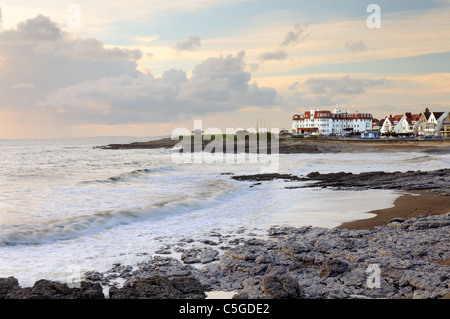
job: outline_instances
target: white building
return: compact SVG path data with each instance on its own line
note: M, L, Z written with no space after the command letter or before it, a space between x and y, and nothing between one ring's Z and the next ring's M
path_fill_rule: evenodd
M391 115L388 117L386 117L381 127L380 132L380 133L384 134L391 133L396 133L396 129L399 130L399 128L398 124L402 122L405 115L397 115L393 116Z
M391 115L385 119L380 130L382 134L392 133L399 134L413 134L415 126L419 120L422 114L405 113L404 115L397 115L393 116Z
M348 111L344 112L337 106L333 111L320 110L320 109L307 111L301 115L294 115L293 118L292 131L301 134L311 134L313 135L318 134L327 135L332 134L341 135L347 132L356 132L360 133L372 129L372 124L373 116L369 113L349 113Z
M393 133L395 125L392 123L394 122L392 116L390 117L386 117L380 129L380 133L384 134L389 133Z
M413 134L414 132L414 128L421 116L421 114L417 114L405 113L398 123L396 125L394 129L394 132L398 134Z
M420 136L436 136L440 135L440 132L444 121L447 117L449 113L447 112L430 112L428 107L425 112L421 114L420 118L417 122L415 126L415 133Z

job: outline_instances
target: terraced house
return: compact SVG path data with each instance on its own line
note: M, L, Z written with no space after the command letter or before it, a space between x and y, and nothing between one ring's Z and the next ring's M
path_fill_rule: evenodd
M415 127L415 134L419 136L441 136L441 129L445 120L446 120L450 112L430 112L428 108L422 113L420 118L417 123Z
M446 118L443 121L440 131L440 135L444 138L449 139L450 137L450 112L448 112L448 114Z

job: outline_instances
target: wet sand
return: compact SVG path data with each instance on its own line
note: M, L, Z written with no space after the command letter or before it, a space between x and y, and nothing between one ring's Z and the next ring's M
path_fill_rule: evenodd
M385 225L391 220L395 218L406 218L404 219L415 218L421 216L436 215L450 213L450 196L440 196L435 192L428 190L424 190L420 191L413 191L406 193L398 198L394 203L394 207L369 212L377 215L373 218L344 223L336 228L343 229L371 229L377 226Z

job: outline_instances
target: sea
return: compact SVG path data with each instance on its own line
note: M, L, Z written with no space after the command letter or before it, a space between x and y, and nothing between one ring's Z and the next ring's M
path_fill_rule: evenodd
M371 211L391 207L401 193L390 190L350 191L315 188L285 188L291 186L304 186L306 182L271 181L258 183L232 180L231 176L262 173L265 164L261 162L233 159L234 154L228 155L227 160L181 162L174 159L172 149L142 149L110 150L95 148L100 145L156 140L160 137L91 137L93 138L0 140L0 278L14 276L22 287L32 286L39 278L67 282L73 279L73 272L82 274L86 271L106 271L115 264L136 265L152 256L165 244L170 245L184 239L196 240L213 233L228 234L259 234L263 237L271 226L280 225L295 226L336 227L344 222L372 217ZM426 171L450 167L450 154L387 151L372 153L282 154L278 156L277 173L303 176L311 172L329 173L334 172L404 171L417 170Z

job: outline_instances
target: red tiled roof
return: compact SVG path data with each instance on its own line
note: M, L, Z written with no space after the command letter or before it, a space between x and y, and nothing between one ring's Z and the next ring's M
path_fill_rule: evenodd
M395 115L393 118L394 121L400 121L403 117L403 115Z

